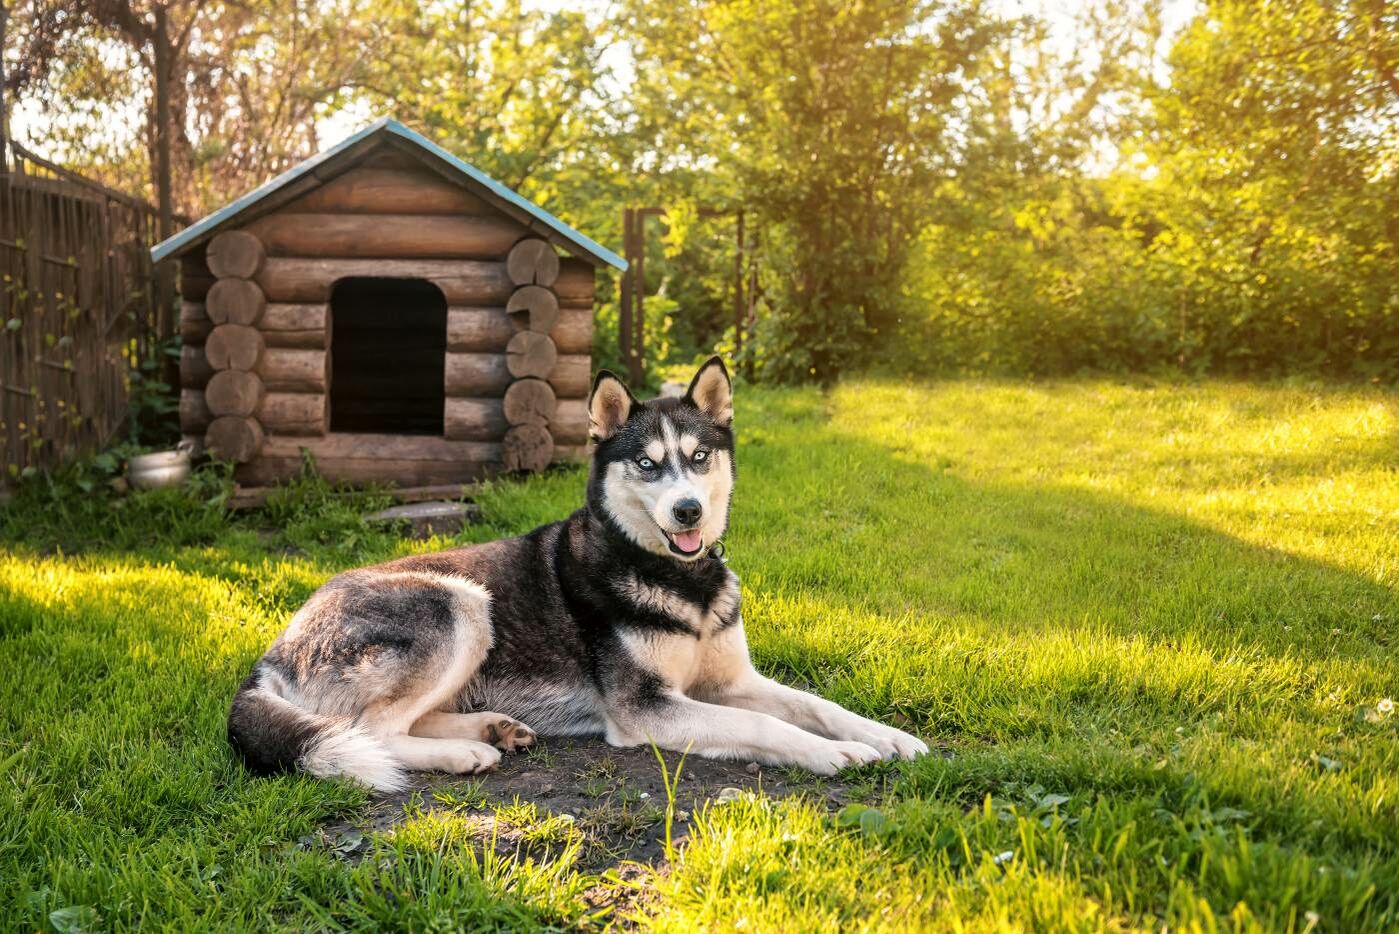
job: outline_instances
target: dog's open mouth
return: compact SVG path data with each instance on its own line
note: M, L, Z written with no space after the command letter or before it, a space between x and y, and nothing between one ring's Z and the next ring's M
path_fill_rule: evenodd
M687 557L692 556L699 552L703 546L702 533L698 528L679 532L664 531L669 541L669 547L675 553Z

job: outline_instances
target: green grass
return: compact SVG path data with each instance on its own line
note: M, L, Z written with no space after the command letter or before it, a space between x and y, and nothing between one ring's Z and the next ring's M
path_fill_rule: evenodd
M746 623L758 666L867 714L909 725L951 755L868 770L886 792L873 809L830 815L810 801L752 798L709 806L673 868L629 883L580 872L578 829L519 805L500 818L532 824L536 845L518 861L479 847L479 828L459 810L419 808L353 860L314 834L319 822L362 813L368 796L350 786L295 777L253 781L234 764L222 741L225 708L236 684L297 604L335 570L426 546L363 529L349 506L304 483L279 503L275 532L221 520L208 498L131 497L119 511L99 492L77 504L59 494L23 496L3 521L10 544L0 563L0 919L13 928L494 928L604 926L626 912L661 930L997 929L1399 930L1399 718L1375 705L1399 691L1399 409L1391 392L1295 385L859 381L834 390L739 391L740 481L727 554L743 579ZM581 471L494 487L483 499L493 526L469 531L473 541L565 515L582 495ZM588 892L645 894L608 914Z

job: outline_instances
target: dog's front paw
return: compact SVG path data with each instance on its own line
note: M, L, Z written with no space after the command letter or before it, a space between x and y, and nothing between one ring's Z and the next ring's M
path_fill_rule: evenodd
M800 764L816 774L830 776L845 768L880 761L881 753L875 748L862 742L848 741L832 741L828 740L815 747L803 758Z
M870 721L865 730L857 737L859 741L873 747L879 751L882 759L912 759L928 753L929 748L925 742L901 730Z

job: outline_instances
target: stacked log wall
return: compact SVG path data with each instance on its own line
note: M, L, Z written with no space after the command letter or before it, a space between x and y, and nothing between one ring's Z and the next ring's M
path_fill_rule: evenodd
M179 363L179 413L182 437L185 443L199 453L203 451L205 434L212 420L205 398L204 390L212 374L203 347L213 326L205 311L204 300L213 283L213 276L207 266L204 250L197 250L182 257L179 269L179 289L181 297L180 326L182 345Z
M502 444L505 469L515 471L541 470L555 459L554 423L558 418L557 400L562 390L554 377L560 371L558 350L550 335L562 315L556 287L561 273L559 256L546 241L525 238L513 246L506 258L506 274L515 288L506 305L506 314L514 331L506 345L506 370L512 382L502 392L502 413L508 426Z
M299 469L299 448L309 449L326 475L350 481L391 480L409 484L465 481L512 467L539 468L551 461L582 457L587 439L586 396L590 385L594 274L587 262L560 256L526 227L448 180L386 160L371 160L318 185L199 253L185 257L182 279L181 423L187 437L205 439L219 417L254 420L261 434L242 432L240 455L257 446L237 473L247 483L285 480ZM330 292L339 279L358 276L425 279L440 288L448 303L444 388L444 437L329 434ZM260 382L254 414L218 414L210 407L205 388L219 367L246 373ZM249 239L261 246L255 270L248 268ZM526 380L541 385L513 393L508 407L505 393ZM543 394L552 394L552 412L543 419ZM256 330L256 341L236 328ZM534 451L521 462L519 450Z

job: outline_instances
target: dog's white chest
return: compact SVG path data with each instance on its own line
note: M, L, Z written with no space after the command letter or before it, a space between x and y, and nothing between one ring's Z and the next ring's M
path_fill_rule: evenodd
M634 662L641 668L658 676L670 687L686 691L702 676L703 640L687 635L668 633L630 633L623 637L625 645Z
M622 637L627 650L638 665L662 678L668 686L686 692L696 684L714 678L748 657L741 624L727 625L737 611L738 589L736 578L731 577L707 609L677 595L634 579L627 594L638 603L685 626L689 632L630 631Z
M688 694L695 686L710 683L727 683L748 665L748 655L742 623L719 630L705 630L699 638L690 635L666 633L630 634L623 637L627 650L637 665L661 678L670 687Z

